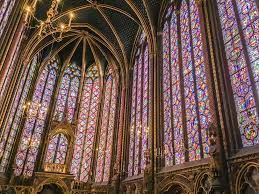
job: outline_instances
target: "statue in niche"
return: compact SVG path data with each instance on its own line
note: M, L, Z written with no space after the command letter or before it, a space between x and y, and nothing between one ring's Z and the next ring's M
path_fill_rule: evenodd
M119 169L119 165L117 162L114 166L113 171L113 176L111 180L112 187L113 191L113 193L118 193L119 189L120 174Z
M215 193L219 194L223 193L224 188L223 190L222 184L220 178L221 180L220 170L221 172L220 155L220 148L217 130L217 129L212 122L209 126L208 131L209 151L209 154L211 158L210 158L211 160L209 165L210 165L211 174L210 175L211 178L208 177L209 182L207 182L207 184L209 183L211 184L211 188L214 192Z
M152 168L150 160L150 151L148 148L144 153L146 165L144 170L143 185L143 190L145 194L153 193L152 192L152 180L153 182L152 175Z
M211 123L208 129L209 147L209 154L211 158L210 167L213 172L217 171L217 174L220 168L220 156L219 147L217 143L218 139L217 134L217 130L215 126Z

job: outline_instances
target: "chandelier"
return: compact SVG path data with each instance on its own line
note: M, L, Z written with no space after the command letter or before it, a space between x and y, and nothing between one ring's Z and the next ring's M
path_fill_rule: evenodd
M43 20L38 19L35 15L36 8L38 0L33 0L32 4L30 5L26 5L25 8L25 14L24 21L27 27L31 29L33 28L37 28L38 30L38 37L41 38L41 37L46 35L50 35L58 42L62 40L63 38L63 33L68 32L71 28L71 23L73 19L75 16L73 12L70 12L68 18L69 16L69 22L66 24L61 22L59 23L55 21L54 20L54 19L59 13L58 9L61 2L61 0L51 0L51 5L49 9L46 13L47 17L47 19L43 21ZM31 18L32 19L38 23L34 26L30 25Z
M30 101L29 101L23 105L24 112L26 116L25 117L25 118L32 119L43 119L45 114L47 113L47 108L42 105L41 103Z

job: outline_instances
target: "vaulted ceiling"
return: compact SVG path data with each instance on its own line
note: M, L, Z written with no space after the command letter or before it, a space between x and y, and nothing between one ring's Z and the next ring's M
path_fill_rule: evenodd
M70 53L73 48L79 50L83 47L81 42L85 39L87 47L86 52L89 53L88 58L89 61L94 60L94 55L97 55L101 60L107 57L112 56L119 66L118 69L124 73L128 69L134 43L139 32L143 30L151 39L155 32L154 28L157 24L161 7L169 0L61 0L59 8L59 13L55 20L58 23L68 23L69 17L69 13L73 12L76 15L73 21L71 30L65 34L63 40L60 42L55 42L51 36L47 36L43 37L39 40L37 37L37 31L33 30L29 32L29 40L28 53L43 50L47 54L51 51L59 50L59 55L64 58ZM50 8L51 0L42 0L38 2L36 13L37 18L42 20L46 19L46 11ZM92 53L94 49L96 52ZM76 51L75 53L80 56Z

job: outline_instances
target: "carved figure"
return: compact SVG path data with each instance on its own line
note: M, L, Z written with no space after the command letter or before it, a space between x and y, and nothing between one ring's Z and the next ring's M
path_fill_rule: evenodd
M150 189L152 185L151 186L152 182L152 169L150 161L150 150L146 150L144 154L145 155L146 165L144 171L143 186L144 193L150 193L151 189Z
M216 127L212 124L211 123L208 129L209 137L209 154L211 157L210 167L212 171L218 173L220 168L220 164L219 151L219 147L217 143L218 138L217 135L217 131Z

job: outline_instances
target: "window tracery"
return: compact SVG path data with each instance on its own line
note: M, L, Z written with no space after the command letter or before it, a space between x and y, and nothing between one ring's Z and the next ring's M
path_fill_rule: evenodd
M97 118L99 110L100 94L100 80L98 70L96 65L92 65L89 69L85 78L84 82L83 91L79 112L79 116L77 128L73 159L72 161L71 172L75 175L77 180L79 180L83 182L87 182L89 176L91 164L93 157L93 147L96 130L97 124Z
M15 4L15 0L4 0L2 4L0 4L0 37L2 36L3 32L8 21L10 15Z
M65 164L66 160L67 153L68 147L68 141L67 137L64 134L60 133L62 134L58 134L54 136L53 136L49 142L47 153L45 161L47 163L64 164Z
M16 157L16 162L15 174L17 175L32 176L33 171L42 137L43 132L49 107L53 93L54 88L57 78L58 63L57 59L53 59L45 66L37 82L36 87L33 94L32 101L32 105L29 109L27 113L22 135L22 136ZM41 104L41 107L37 106L37 104Z
M10 159L11 152L13 151L13 147L16 136L20 128L21 121L24 109L23 108L23 104L24 106L30 88L32 83L33 77L34 74L38 64L39 59L39 55L36 55L33 59L31 63L25 69L17 91L15 95L15 99L12 105L10 113L7 116L7 120L6 124L1 127L4 129L1 134L0 143L0 171L5 173L8 163Z
M258 67L259 59L258 36L259 31L258 26L259 16L258 9L258 5L255 0L217 0L219 15L223 37L228 68L228 72L231 83L233 95L236 107L237 120L239 127L243 146L245 147L259 144L259 129L258 125L259 121L259 104L258 100L259 82L259 65Z
M106 77L105 87L104 100L103 110L102 121L99 138L99 143L97 161L97 165L95 181L98 182L105 182L109 181L110 173L110 168L112 156L113 137L115 124L116 105L117 93L117 85L115 81L114 73L112 71L111 66L108 73Z
M149 100L150 96L149 91L149 85L150 81L149 72L149 50L146 38L143 32L140 37L138 48L135 57L135 62L133 69L133 78L131 110L130 133L129 157L128 172L128 176L139 175L137 174L143 173L145 166L145 157L144 153L148 148L148 139L149 127L148 123L149 113Z
M170 5L166 15L163 30L163 114L164 136L164 143L165 165L168 166L182 163L186 161L191 161L198 160L204 157L208 157L208 142L207 131L208 125L211 121L211 111L209 107L208 84L207 82L203 46L198 8L195 0L184 0L181 3L179 12L177 9L176 1Z
M58 98L57 99L54 117L57 121L62 121L64 118L66 113L67 114L68 120L71 123L74 117L74 115L76 107L77 98L79 87L80 82L81 72L79 68L76 64L71 64L65 71L62 79L61 86L59 90ZM67 110L64 109L66 109L67 106Z

